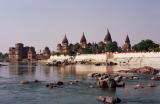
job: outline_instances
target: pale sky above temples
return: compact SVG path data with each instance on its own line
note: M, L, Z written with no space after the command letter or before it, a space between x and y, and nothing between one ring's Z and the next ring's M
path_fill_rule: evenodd
M57 44L61 42L66 33L68 40L72 43L79 42L84 31L84 33L88 42L96 42L103 41L105 36L107 32L107 28L109 29L113 41L117 41L120 46L124 43L127 34L129 35L131 43L132 44L136 43L144 39L151 39L160 44L160 0L0 0L0 51L4 52L8 52L8 48L15 45L15 43L20 42L24 43L24 45L33 46L37 49L35 50L44 49L45 46L47 46L52 50L56 50Z

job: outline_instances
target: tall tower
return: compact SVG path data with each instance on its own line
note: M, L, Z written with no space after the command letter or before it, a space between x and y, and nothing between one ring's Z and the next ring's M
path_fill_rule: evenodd
M107 28L107 33L104 39L105 44L107 45L111 43L112 43L112 39L109 31Z
M131 46L129 36L127 34L126 39L124 45L122 47L123 50L126 51L130 51L131 50Z
M68 51L68 40L66 35L65 33L64 39L62 41L62 53L67 53Z
M84 34L84 31L81 39L80 42L80 44L82 48L86 48L87 47L87 43L86 38Z

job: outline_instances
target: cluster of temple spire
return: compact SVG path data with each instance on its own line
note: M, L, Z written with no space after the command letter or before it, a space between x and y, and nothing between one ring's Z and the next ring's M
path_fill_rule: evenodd
M80 40L80 43L76 43L76 47L77 46L80 48L84 49L92 46L93 45L98 46L100 44L105 44L105 46L108 46L111 42L112 44L112 40L111 35L108 29L107 30L107 35L106 33L103 43L102 41L97 44L95 43L90 44L92 43L87 43L86 36L85 38L84 31ZM63 37L62 43L58 44L57 47L57 51L60 53L68 53L68 52L71 47L69 47L73 44L69 44L66 34L65 33L64 39ZM127 35L123 46L121 47L123 51L130 51L131 50L131 46L129 36Z

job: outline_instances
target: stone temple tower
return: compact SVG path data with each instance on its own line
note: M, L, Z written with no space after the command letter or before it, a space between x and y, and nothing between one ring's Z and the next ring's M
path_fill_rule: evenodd
M67 53L68 51L68 43L69 45L68 40L66 35L65 33L64 39L62 41L62 50L61 48L62 53Z
M124 45L122 47L123 51L130 51L131 50L131 46L129 36L127 34L126 39Z
M86 48L87 47L87 43L86 38L84 34L84 31L81 39L80 42L80 44L82 48Z
M104 43L107 45L111 43L112 43L112 39L109 31L107 28L107 33L104 39Z

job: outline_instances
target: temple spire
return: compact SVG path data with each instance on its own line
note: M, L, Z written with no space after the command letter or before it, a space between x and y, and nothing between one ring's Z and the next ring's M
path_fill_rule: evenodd
M125 43L130 43L130 40L128 34L126 37Z
M87 43L86 38L84 34L84 31L81 39L80 42L81 43Z
M104 41L105 43L112 42L111 34L110 33L108 27L107 29L107 33L104 39Z
M66 35L65 33L64 40L63 38L62 43L67 43L68 45L68 40Z

